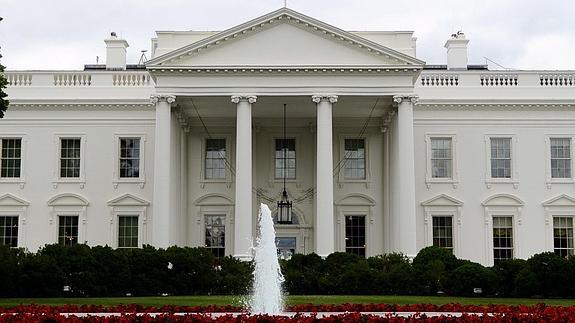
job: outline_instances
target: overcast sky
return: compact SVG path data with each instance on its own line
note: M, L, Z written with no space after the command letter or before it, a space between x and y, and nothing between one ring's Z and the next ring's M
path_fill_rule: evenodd
M524 69L575 69L575 0L407 0L288 0L288 7L345 30L413 30L417 39L418 57L430 64L445 64L445 50L443 46L449 35L461 28L469 39L469 64L486 64L486 57L507 68ZM82 69L84 64L95 63L98 55L104 63L105 51L104 39L114 30L129 42L128 63L137 63L141 50L150 48L150 41L156 30L223 30L282 7L285 0L28 0L0 0L0 16L5 18L0 24L0 42L3 63L9 70L32 69ZM490 68L498 67L490 63Z

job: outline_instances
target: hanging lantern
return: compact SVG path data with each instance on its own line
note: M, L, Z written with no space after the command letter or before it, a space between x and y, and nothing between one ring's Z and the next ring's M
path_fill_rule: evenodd
M277 204L278 208L277 217L277 224L292 224L292 213L291 215L292 207L292 202L288 198L286 187L287 164L286 161L287 153L286 126L286 104L284 104L283 125L283 140L282 144L283 158L283 190L281 200Z

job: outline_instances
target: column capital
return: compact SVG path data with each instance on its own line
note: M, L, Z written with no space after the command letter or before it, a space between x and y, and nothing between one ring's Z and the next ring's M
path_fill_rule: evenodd
M401 95L395 95L393 96L393 100L396 104L400 104L400 103L409 101L413 104L414 104L419 101L419 96L415 94L403 94Z
M312 101L315 103L319 103L322 101L328 101L333 104L334 102L335 104L338 100L338 96L336 95L312 95Z
M176 99L176 96L167 94L152 94L150 97L150 99L151 103L155 104L159 102L166 102L170 104L174 103Z
M257 99L257 96L253 95L232 95L231 98L231 102L237 104L241 101L246 101L250 103L251 104L256 103Z

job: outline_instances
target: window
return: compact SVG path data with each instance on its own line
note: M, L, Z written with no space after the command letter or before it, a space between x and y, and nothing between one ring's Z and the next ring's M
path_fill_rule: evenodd
M451 216L433 216L432 220L433 246L436 246L448 249L453 252L453 221Z
M0 216L0 245L4 245L15 248L18 247L18 216Z
M345 153L344 158L345 158L344 175L345 179L366 179L366 175L365 144L365 139L345 139L344 144Z
M296 154L295 145L296 143L294 138L288 138L284 139L275 139L275 179L283 179L285 170L285 179L296 179Z
M138 216L126 215L118 215L118 248L136 248L139 246L138 241L138 233L139 229L138 220Z
M452 158L452 138L431 138L431 168L432 178L452 178L452 167L453 163Z
M119 168L120 178L140 178L140 138L120 138L120 149Z
M573 217L553 217L553 227L554 249L554 253L562 257L566 257L573 256L574 252L573 237Z
M74 245L78 243L78 220L79 216L59 216L58 243L62 245L69 246Z
M205 171L205 179L226 179L226 139L206 139L206 148Z
M500 261L513 258L513 223L512 225L513 218L508 216L493 216L493 233L494 263L496 264Z
M490 138L491 162L491 178L511 179L511 138Z
M347 215L345 218L345 244L346 252L355 254L360 256L365 257L366 253L366 237L365 216L351 215Z
M221 258L225 256L225 215L205 215L205 247L211 250L213 254L217 258Z
M79 178L80 176L81 143L81 138L60 138L60 178Z
M276 241L277 255L282 259L290 259L292 255L294 255L296 251L296 237L276 237Z
M572 178L572 172L571 168L572 164L571 157L571 138L551 138L550 141L551 173L552 178Z
M0 178L21 178L21 156L22 138L10 138L8 139L1 139L1 157L0 174Z

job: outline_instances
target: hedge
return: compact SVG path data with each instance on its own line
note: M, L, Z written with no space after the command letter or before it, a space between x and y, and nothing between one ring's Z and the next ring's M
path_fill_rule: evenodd
M157 249L149 246L139 249L113 249L109 247L80 245L66 247L59 245L47 245L36 253L0 246L0 297L91 297L173 295L240 295L248 293L252 282L252 263L240 261L231 257L215 259L209 250L203 248L173 247L166 249ZM526 260L516 259L502 262L490 268L467 260L458 259L448 250L435 247L428 247L421 250L411 263L403 254L393 253L367 258L345 253L334 253L323 259L315 254L296 254L289 260L282 260L281 265L285 280L284 288L287 293L306 295L330 294L429 295L444 294L457 296L544 297L575 297L575 259L564 259L550 252L537 254Z

